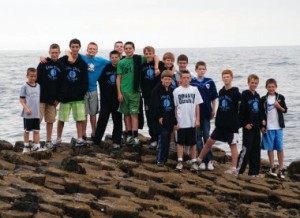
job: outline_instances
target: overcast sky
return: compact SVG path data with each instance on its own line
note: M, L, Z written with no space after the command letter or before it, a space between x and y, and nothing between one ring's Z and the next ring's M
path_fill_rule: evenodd
M69 40L76 37L81 40L84 47L89 41L95 41L103 49L110 49L117 40L136 42L136 47L141 48L148 44L158 48L228 47L237 46L265 46L288 45L300 45L300 0L294 0L183 0L60 0L11 0L2 2L0 9L0 24L1 28L0 41L0 50L48 49L49 45L55 42L60 44L62 48L67 48Z

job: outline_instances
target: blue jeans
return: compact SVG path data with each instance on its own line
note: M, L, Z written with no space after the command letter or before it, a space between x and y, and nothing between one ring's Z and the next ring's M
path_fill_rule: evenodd
M196 138L197 150L200 155L200 153L204 145L209 137L210 131L210 119L202 119L200 123L200 127L196 128ZM211 148L203 160L203 161L206 165L209 161L213 160L213 156Z
M170 142L170 137L171 133L167 130L166 129L162 129L161 133L160 133L158 142L157 157L157 163L163 163L163 164L167 162L169 152Z

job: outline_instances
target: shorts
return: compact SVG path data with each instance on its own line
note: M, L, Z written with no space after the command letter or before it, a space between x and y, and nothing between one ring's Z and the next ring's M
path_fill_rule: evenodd
M140 94L139 92L135 92L133 93L122 93L123 97L123 101L121 103L119 108L119 112L125 115L138 114L139 114L140 98Z
M40 120L39 118L35 118L29 119L24 118L23 120L24 130L26 132L35 131L39 131L40 129Z
M93 91L95 92L87 92L84 97L85 103L85 111L86 115L96 115L98 112L98 95L97 91Z
M233 144L237 144L239 139L239 137L238 132L228 132L217 128L216 127L210 136L211 139L214 140L219 141L226 142L230 145Z
M45 103L40 103L40 121L41 123L44 118L45 118L45 122L50 123L54 123L55 121L56 111L56 107L53 105Z
M276 150L278 151L282 151L283 149L283 130L281 129L277 129L279 130L267 130L267 132L266 133L262 135L262 149L270 151Z
M72 108L73 118L76 121L84 121L85 119L85 111L84 102L83 100L81 101L76 101L65 103L60 103L59 112L59 120L65 122L69 121L69 115Z
M181 128L177 130L177 143L180 145L191 146L196 145L195 133L196 129L193 127L189 128Z

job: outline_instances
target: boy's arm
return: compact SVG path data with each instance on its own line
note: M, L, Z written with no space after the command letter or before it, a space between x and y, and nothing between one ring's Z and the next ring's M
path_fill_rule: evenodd
M123 96L121 92L120 86L121 80L122 75L121 74L117 74L116 84L118 96L118 101L121 103L123 100Z
M32 113L30 109L26 103L26 101L25 97L20 97L20 102L24 109L26 113L26 114L30 115Z
M200 125L200 108L198 103L196 106L196 111L195 109L196 116L195 127L199 127Z
M213 119L215 117L217 105L217 98L215 99L211 102L212 104L212 108L211 119Z
M286 113L287 111L287 107L286 105L284 96L280 95L280 101L281 99L280 103L276 100L274 104L275 107L283 113Z
M154 64L155 76L158 76L160 74L159 65L159 59L157 55L154 55Z

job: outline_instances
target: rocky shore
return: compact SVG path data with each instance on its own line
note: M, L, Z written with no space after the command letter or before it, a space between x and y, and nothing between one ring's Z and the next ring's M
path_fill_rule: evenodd
M188 165L182 173L175 172L176 160L175 148L171 148L170 155L170 160L164 168L155 165L155 151L148 150L148 139L140 136L143 146L139 148L125 147L120 150L113 150L109 139L98 146L91 145L85 148L78 148L74 149L70 143L63 143L56 152L45 151L21 154L23 142L17 142L13 145L6 141L0 141L0 217L5 218L56 218L60 217L89 218L104 217L152 218L167 217L171 218L216 217L300 217L300 161L291 163L286 174L286 179L272 178L264 174L269 168L267 161L263 161L260 177L251 177L246 175L236 176L223 173L229 166L230 157L223 151L214 147L214 171L200 171L196 174L189 172Z

